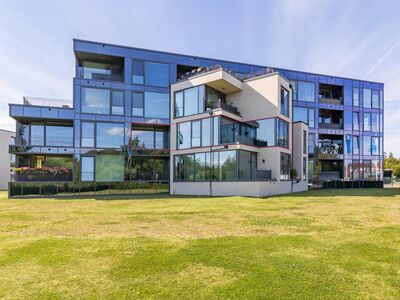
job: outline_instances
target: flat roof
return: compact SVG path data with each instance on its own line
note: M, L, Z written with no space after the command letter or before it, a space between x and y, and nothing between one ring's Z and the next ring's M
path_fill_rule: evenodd
M73 42L81 42L95 44L100 45L108 45L108 46L124 48L151 52L167 54L168 55L177 55L189 57L195 57L200 59L204 59L220 61L222 62L238 64L250 66L262 68L267 68L269 67L274 69L278 69L286 71L293 72L306 73L321 76L333 77L342 79L355 80L363 82L366 82L378 84L383 84L385 83L374 81L364 80L355 78L343 77L334 75L317 73L313 72L288 69L270 66L266 66L247 63L213 58L186 54L155 50L143 48L114 44L109 43L92 41L88 40L73 38Z

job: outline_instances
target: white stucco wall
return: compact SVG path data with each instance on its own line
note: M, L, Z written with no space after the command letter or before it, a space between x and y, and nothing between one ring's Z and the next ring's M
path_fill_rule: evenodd
M6 130L0 129L0 190L7 190L8 188L8 183L10 180L10 166L11 156L9 153L9 146L11 143L11 138L15 136L15 132L8 131Z

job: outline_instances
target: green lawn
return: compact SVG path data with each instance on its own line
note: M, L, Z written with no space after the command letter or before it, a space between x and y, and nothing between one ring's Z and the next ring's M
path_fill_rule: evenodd
M265 198L228 197L220 198L170 198L166 195L156 199L145 196L125 200L117 197L78 200L42 199L7 200L5 192L0 195L0 298L12 299L21 298L76 299L80 298L99 299L121 298L126 299L237 299L286 298L297 299L400 298L400 189L380 190L327 190Z

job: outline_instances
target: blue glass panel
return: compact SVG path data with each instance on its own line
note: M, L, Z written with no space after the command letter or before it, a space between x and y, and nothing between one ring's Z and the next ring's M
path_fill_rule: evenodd
M167 87L169 84L169 66L170 65L166 64L151 62L146 62L145 65L145 84L147 85L158 86L162 86Z
M169 94L159 93L149 92L145 92L145 117L152 118L163 118L168 119L169 117Z
M97 123L96 130L96 147L103 148L121 148L124 144L124 125L119 123Z

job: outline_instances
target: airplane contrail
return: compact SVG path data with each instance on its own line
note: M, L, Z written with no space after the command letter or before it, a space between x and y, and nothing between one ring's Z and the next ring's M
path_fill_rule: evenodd
M379 65L391 52L394 49L400 44L400 39L393 44L383 56L371 67L364 77L365 78L376 69Z

